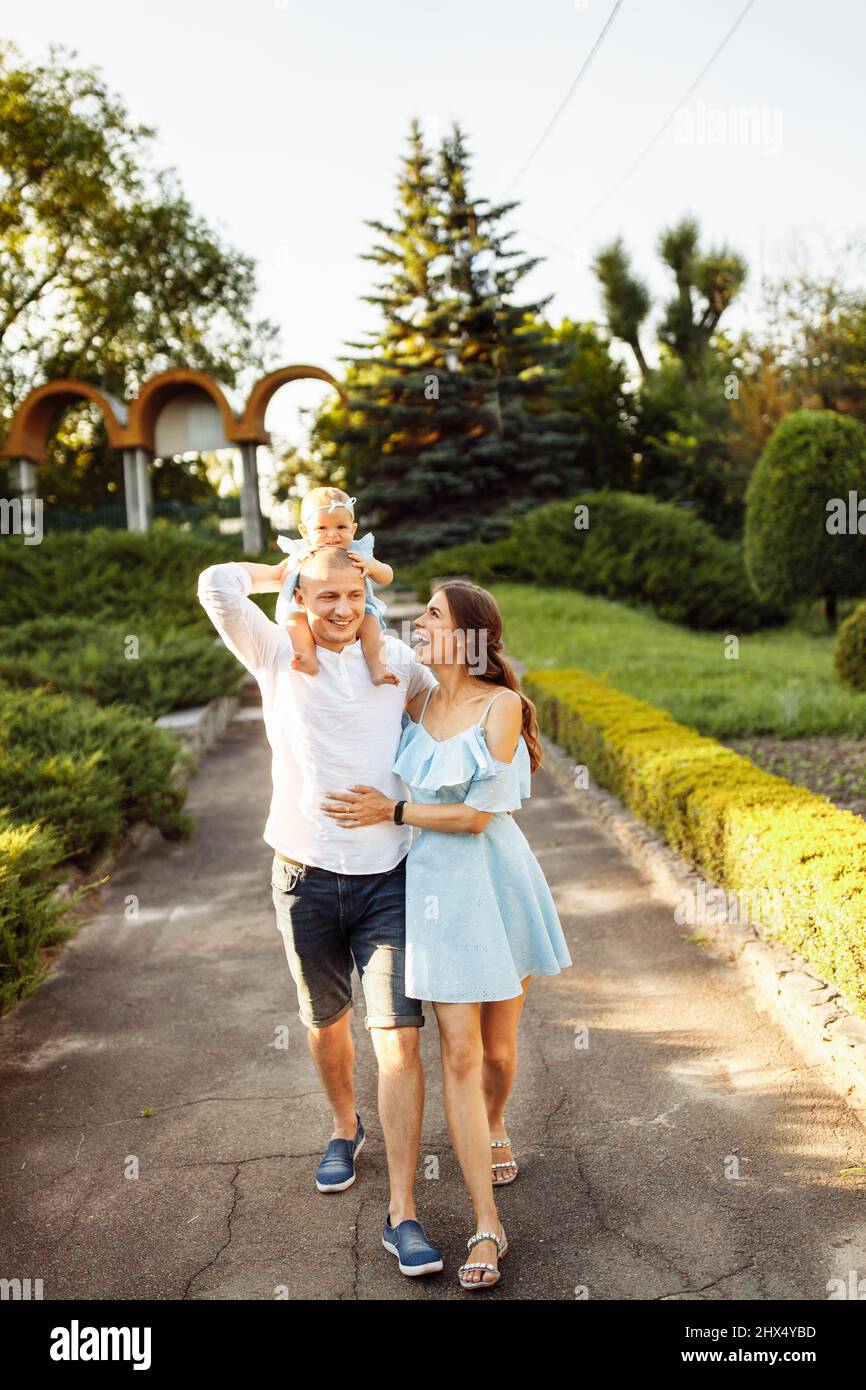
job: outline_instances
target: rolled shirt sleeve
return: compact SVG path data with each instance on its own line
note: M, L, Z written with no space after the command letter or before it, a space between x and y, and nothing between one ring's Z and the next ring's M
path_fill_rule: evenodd
M209 566L199 576L197 593L198 599L224 643L243 665L254 675L273 664L283 640L289 642L288 636L259 609L249 596L252 582L246 567L237 561Z
M417 661L412 652L410 660L406 700L407 704L418 694L427 690L438 684L435 677L430 669Z

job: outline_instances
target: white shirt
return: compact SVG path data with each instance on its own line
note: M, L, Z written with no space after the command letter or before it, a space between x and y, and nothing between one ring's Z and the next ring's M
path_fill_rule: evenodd
M385 633L387 666L399 677L400 685L373 685L359 638L337 653L316 644L319 671L314 676L290 669L293 648L290 635L268 618L249 596L252 580L242 563L230 562L205 568L198 579L198 598L227 647L255 677L261 689L265 727L272 752L272 799L263 837L267 844L286 857L343 874L383 873L395 867L409 851L412 829L389 821L355 828L342 827L320 808L325 793L345 791L357 784L368 785L397 800L406 796L404 784L392 770L401 733L401 716L407 701L436 683L431 670L417 662L409 645Z

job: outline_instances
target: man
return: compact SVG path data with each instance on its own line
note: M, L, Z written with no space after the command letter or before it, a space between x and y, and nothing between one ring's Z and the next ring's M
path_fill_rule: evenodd
M293 649L289 634L266 617L248 595L281 590L288 560L274 566L234 561L209 567L198 578L198 598L225 643L255 677L261 689L266 733L272 749L272 800L263 838L273 849L273 900L313 1059L333 1112L333 1133L315 1177L319 1192L343 1191L355 1181L355 1159L364 1141L364 1129L355 1107L353 1043L350 1030L352 963L357 966L365 994L367 1026L379 1067L379 1108L388 1161L390 1196L382 1243L397 1257L401 1273L415 1275L441 1270L444 1262L415 1217L414 1180L418 1158L424 1091L418 1031L424 1020L421 1002L404 994L405 910L405 860L412 831L390 822L352 829L337 825L322 809L323 796L362 784L391 789L398 799L403 785L392 772L405 704L436 680L397 637L385 634L386 658L399 683L374 686L358 636L365 605L364 577L341 546L317 550L303 562L298 591L317 647L318 674L305 674L290 667Z

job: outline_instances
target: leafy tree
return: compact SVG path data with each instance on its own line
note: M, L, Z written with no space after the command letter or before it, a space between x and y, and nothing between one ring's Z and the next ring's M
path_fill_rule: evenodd
M741 533L744 513L744 490L751 468L743 469L732 456L727 443L727 432L731 427L731 401L726 397L727 385L733 374L732 362L725 344L720 343L717 352L708 360L702 379L689 383L680 362L665 351L658 366L641 386L636 399L638 450L635 471L635 489L692 510L709 522L721 536L733 537Z
M658 253L674 275L677 293L667 303L658 332L660 342L666 344L680 361L687 381L698 381L704 376L710 344L723 314L743 286L747 275L747 266L742 257L724 247L701 255L699 248L699 227L693 219L687 218L661 235Z
M726 384L733 370L731 345L721 336L720 320L746 280L745 260L725 247L701 252L699 227L693 218L686 218L660 234L658 254L673 276L675 292L662 307L657 327L658 365L650 367L641 340L652 303L648 288L634 271L621 238L597 254L594 268L601 287L608 325L613 335L630 346L642 376L635 400L638 442L636 481L638 489L697 511L723 535L735 535L742 523L744 474L727 456L726 433L731 425L731 412Z
M764 348L778 360L785 384L802 407L830 409L853 415L866 425L866 291L846 286L841 272L824 277L806 269L785 275L765 286L764 313L770 325L764 339ZM844 266L844 251L839 256Z
M132 123L122 103L109 91L96 70L74 66L64 50L54 47L46 63L28 65L10 43L0 44L0 418L6 418L35 384L56 376L76 376L123 398L154 372L179 364L207 370L230 385L265 366L277 330L270 322L253 320L254 263L223 242L192 208L171 171L154 168L151 156L152 129ZM95 440L92 458L94 491L104 488L105 445ZM54 451L53 464L58 471L75 439L74 428Z
M803 405L774 349L750 334L742 336L732 349L730 380L734 388L729 395L730 416L723 428L723 444L734 477L740 480L743 489L773 431L787 413Z
M602 289L605 312L611 334L624 342L631 348L643 377L648 376L649 369L640 341L640 333L651 308L651 297L648 287L632 270L629 256L622 239L618 238L612 244L597 255L593 266Z
M661 234L658 244L659 255L674 277L676 294L664 305L657 338L681 364L686 381L698 381L705 371L708 351L722 316L742 287L748 274L744 258L725 247L701 253L699 246L699 226L693 218L685 218ZM640 342L640 333L652 306L648 286L635 274L621 238L598 253L593 266L601 287L606 316L611 333L631 347L644 378L651 373Z
M724 432L724 443L733 473L746 482L776 426L789 412L800 409L829 409L852 415L866 425L866 292L845 287L846 279L857 267L847 264L852 248L839 247L835 253L838 270L828 277L816 274L803 267L764 283L762 313L763 327L743 334L733 349L732 365L737 386L730 403L730 420Z

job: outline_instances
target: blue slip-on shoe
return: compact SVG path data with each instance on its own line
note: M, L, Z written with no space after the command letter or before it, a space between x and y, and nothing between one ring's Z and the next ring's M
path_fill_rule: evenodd
M443 1260L439 1251L430 1244L420 1223L413 1219L407 1219L399 1223L397 1227L391 1226L389 1213L385 1222L382 1241L384 1248L397 1257L400 1271L405 1275L416 1276L441 1271L443 1267Z
M356 1134L353 1140L339 1138L331 1139L316 1171L316 1187L320 1193L339 1192L351 1186L355 1180L355 1159L362 1148L365 1140L365 1133L359 1113L355 1112L358 1122Z

